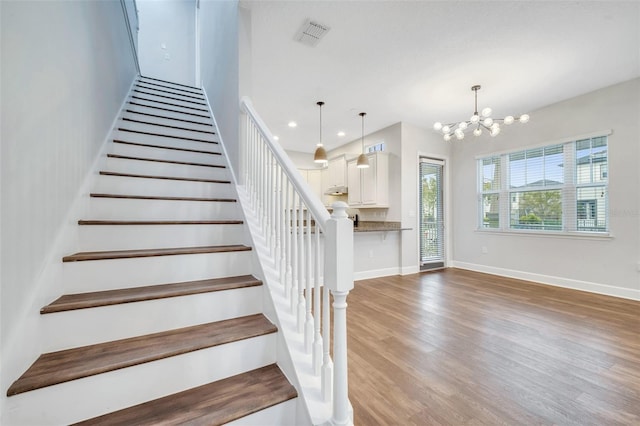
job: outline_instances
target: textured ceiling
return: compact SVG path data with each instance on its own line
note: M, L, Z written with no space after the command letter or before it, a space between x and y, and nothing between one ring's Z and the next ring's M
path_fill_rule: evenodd
M366 134L402 120L429 129L435 121L458 121L469 117L473 111L472 85L481 84L478 107L491 106L495 116L518 115L559 101L640 76L640 2L593 1L241 1L241 6L250 10L252 51L251 96L257 109L285 149L312 152L318 139L318 100L323 100L323 137L326 147L330 149L359 137L361 132L359 112L366 111ZM315 48L294 41L294 35L307 18L332 28ZM291 119L299 123L295 130L286 126ZM341 130L347 134L341 138L336 135Z

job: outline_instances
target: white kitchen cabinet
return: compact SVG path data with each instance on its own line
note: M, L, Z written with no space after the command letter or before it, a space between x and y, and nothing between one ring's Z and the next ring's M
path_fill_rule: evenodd
M343 155L336 157L329 160L325 175L326 179L326 188L339 187L343 187L347 186L347 166L346 157Z
M319 169L314 169L312 170L307 170L307 177L306 181L310 186L314 194L318 195L318 196L322 201L323 195L322 189L321 170Z
M303 178L309 185L313 193L317 195L323 201L322 178L322 170L318 169L298 169Z
M356 165L357 161L355 159L348 162L347 166L348 184L348 204L353 207L362 208L383 208L388 207L389 191L389 160L387 154L379 152L366 154L370 165L368 168L358 169Z

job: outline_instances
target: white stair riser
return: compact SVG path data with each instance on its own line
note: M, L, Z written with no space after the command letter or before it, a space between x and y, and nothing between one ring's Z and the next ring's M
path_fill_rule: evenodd
M154 110L158 108L163 108L163 110L170 110L175 113L180 113L181 116L196 117L199 121L200 119L207 120L212 120L208 111L195 110L178 106L171 104L158 102L144 98L146 97L139 94L135 94L128 99L127 106L131 105L137 107L143 106L146 107L155 107Z
M239 224L191 225L82 225L79 229L79 251L95 251L174 247L222 245L242 244L246 243L243 225Z
M137 111L130 107L127 107L123 113L123 118L127 118L142 121L165 125L182 127L190 129L210 132L215 131L210 120L203 118L196 119L196 117L188 118L183 115L177 116L173 116L161 110L156 110L155 112L138 110L138 112L145 112L153 115L147 115L129 111ZM177 118L182 120L175 120L170 118Z
M206 102L202 93L194 93L194 91L176 89L175 87L171 87L167 85L162 85L162 86L151 84L147 82L136 82L133 88L158 94L178 97L182 99L191 99L200 102Z
M261 313L263 290L261 286L252 287L138 302L48 314L42 316L46 339L43 350L49 352L143 335L179 328Z
M168 134L165 132L159 132L155 129L148 133L155 133L150 135L128 131L122 131L116 128L113 133L114 139L150 144L172 146L191 149L206 150L221 152L222 149L215 135L203 138L197 137L189 139L184 139L168 136L161 136Z
M149 158L165 160L202 163L207 164L226 165L226 160L222 155L197 152L185 151L145 146L133 145L114 142L109 152L112 154L130 156L144 158ZM219 151L215 145L210 148L197 150L213 152ZM184 148L180 142L175 144L162 144L164 146Z
M166 81L153 80L153 79L144 76L140 76L136 83L147 84L152 83L156 85L168 87L172 88L179 91L181 90L183 91L198 92L198 94L202 94L202 89L200 88L187 85L187 86L182 85Z
M237 202L182 201L126 199L100 198L92 197L90 201L88 218L98 220L234 220L241 219Z
M175 112L172 107L155 104L134 99L131 99L130 102L134 102L125 104L125 110L129 110L142 112L151 114L188 120L202 123L213 124L211 118L209 118L207 113L201 112L193 111L194 115L179 112ZM211 126L205 126L209 128L214 128ZM125 114L129 114L126 111ZM164 109L157 109L162 108Z
M179 137L214 142L218 140L217 135L186 130L176 129L160 126L139 123L120 120L117 124L118 129L126 129L159 134L167 137L172 136L176 136L176 141L179 142L183 140L189 140L187 139L180 139ZM119 131L122 133L132 133L130 132L125 132Z
M227 168L210 167L186 165L147 161L114 158L108 157L106 163L104 171L106 171L135 174L180 177L209 179L222 180L230 180L230 174Z
M11 397L8 402L9 410L6 414L7 424L20 425L70 424L155 399L271 364L275 362L275 334L271 334L214 347L164 359L43 388Z
M138 258L70 262L65 262L63 266L63 273L65 285L65 293L77 293L145 286L150 285L235 276L252 274L252 252L248 251L165 256Z
M215 183L164 179L142 178L122 176L101 175L92 192L99 193L133 195L144 195L186 197L214 198L237 199L233 185L226 183Z
M297 405L298 403L297 398L292 399L241 418L225 424L228 426L252 426L267 425L290 426L300 426L300 424L297 420L296 415Z
M203 103L195 99L194 101L199 103L192 103L187 101L172 99L163 96L168 96L172 98L179 98L168 94L162 94L162 96L159 94L150 94L151 92L147 90L141 89L136 89L140 91L136 91L132 92L132 96L142 98L148 101L156 101L170 104L171 105L165 105L172 108L177 107L183 107L200 114L207 114L207 106L200 104Z

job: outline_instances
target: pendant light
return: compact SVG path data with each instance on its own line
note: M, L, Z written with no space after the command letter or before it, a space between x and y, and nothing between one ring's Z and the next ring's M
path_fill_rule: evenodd
M365 155L364 136L364 118L366 114L365 112L362 112L358 114L362 117L362 140L361 138L362 146L362 151L360 155L358 156L357 161L357 168L368 168L369 166L369 162L367 156Z
M328 162L326 150L324 148L322 142L322 114L321 109L324 104L321 100L316 103L319 107L319 142L315 151L314 156L314 162L320 164L324 165Z

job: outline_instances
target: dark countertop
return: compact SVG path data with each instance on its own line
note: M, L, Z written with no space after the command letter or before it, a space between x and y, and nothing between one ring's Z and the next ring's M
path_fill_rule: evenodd
M359 221L358 225L353 228L354 233L367 232L380 232L397 231L410 230L413 228L402 228L400 222L393 222L371 221Z

